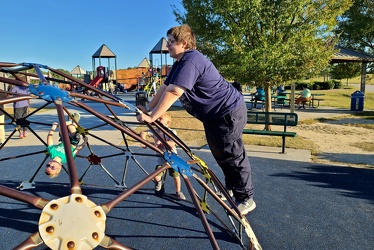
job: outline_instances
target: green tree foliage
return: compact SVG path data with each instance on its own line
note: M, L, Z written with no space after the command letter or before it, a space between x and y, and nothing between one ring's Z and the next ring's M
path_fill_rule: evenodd
M227 77L234 78L242 82L254 81L259 84L270 82L284 81L302 78L324 69L328 63L333 53L334 42L334 36L331 32L336 24L336 18L350 6L352 1L348 0L328 0L320 1L301 0L297 1L241 0L181 0L182 5L185 10L185 14L173 9L178 22L189 24L197 35L199 49L211 59Z
M63 80L65 79L61 76L53 72L51 72L51 73L52 78L61 79L59 80ZM60 68L58 69L57 70L66 74L70 75L70 72L67 70L65 70Z
M198 49L210 58L224 76L229 79L235 79L242 83L254 82L257 86L262 85L267 93L267 99L270 99L270 86L278 84L285 81L299 79L316 74L327 66L334 51L335 39L332 30L336 27L336 18L351 6L352 0L268 0L182 0L183 12L174 7L173 11L177 21L182 24L187 24L192 27L197 37ZM270 104L270 100L266 101Z
M359 63L355 62L347 62L345 63L340 63L332 66L330 73L333 79L336 79L340 80L345 79L347 80L347 84L348 86L348 81L351 77L352 78L359 76L361 72L361 66Z
M374 0L355 0L353 6L342 15L339 19L338 27L336 32L341 35L340 36L339 44L345 47L355 49L369 53L374 55Z

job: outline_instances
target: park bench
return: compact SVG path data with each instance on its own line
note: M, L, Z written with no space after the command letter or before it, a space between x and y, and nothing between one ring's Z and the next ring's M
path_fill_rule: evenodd
M285 153L285 146L286 140L285 142L286 137L295 137L298 135L294 132L287 131L287 126L297 126L298 122L298 115L295 113L268 112L254 112L250 111L246 113L248 117L247 124L259 124L275 126L283 126L283 131L278 131L272 130L272 131L253 129L243 128L243 134L263 135L274 136L278 136L282 137L282 153Z

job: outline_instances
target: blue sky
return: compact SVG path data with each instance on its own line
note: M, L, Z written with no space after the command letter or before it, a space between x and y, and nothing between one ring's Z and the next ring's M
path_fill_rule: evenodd
M31 1L7 1L3 3L0 18L1 27L0 50L0 62L9 62L20 63L24 62L45 64L52 68L61 68L70 71L78 65L87 70L92 71L92 56L104 43L117 57L117 68L120 69L137 66L145 58L149 58L149 53L161 38L166 36L166 31L170 28L178 25L173 14L171 5L175 5L178 9L182 8L178 0L144 0L140 1L128 0L109 0L105 1L89 0L65 0L61 1L49 0L35 0ZM160 55L154 55L154 64L157 64L159 59ZM107 59L101 59L102 65L107 66ZM111 69L114 67L114 59L110 60ZM168 64L172 64L172 59L168 58ZM96 60L96 66L100 66Z

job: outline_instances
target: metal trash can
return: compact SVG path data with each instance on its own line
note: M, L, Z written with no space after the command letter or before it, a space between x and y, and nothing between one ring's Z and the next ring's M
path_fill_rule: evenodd
M355 91L355 92L351 94L351 111L363 111L364 105L364 93L360 91Z
M148 96L147 92L143 91L138 91L135 96L136 100L136 106L141 105L143 106L147 106L148 104Z

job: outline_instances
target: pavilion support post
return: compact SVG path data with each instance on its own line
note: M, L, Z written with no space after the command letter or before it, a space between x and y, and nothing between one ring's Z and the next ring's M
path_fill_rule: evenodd
M361 80L360 91L363 93L365 93L366 76L366 74L367 62L362 62Z

